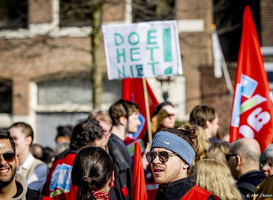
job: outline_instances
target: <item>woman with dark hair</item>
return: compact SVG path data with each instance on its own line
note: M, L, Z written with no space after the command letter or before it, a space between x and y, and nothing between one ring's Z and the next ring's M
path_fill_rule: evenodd
M112 161L108 153L103 149L99 147L88 146L81 149L77 154L74 161L72 172L71 171L72 183L73 185L78 187L77 196L76 195L77 200L109 200L108 193L114 182L114 166Z

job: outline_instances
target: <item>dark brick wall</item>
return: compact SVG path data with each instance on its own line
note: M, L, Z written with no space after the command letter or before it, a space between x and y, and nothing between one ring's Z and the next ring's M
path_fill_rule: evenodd
M273 2L270 0L260 0L260 8L261 22L260 20L261 26L261 42L262 46L273 46L273 12L272 14L273 6Z

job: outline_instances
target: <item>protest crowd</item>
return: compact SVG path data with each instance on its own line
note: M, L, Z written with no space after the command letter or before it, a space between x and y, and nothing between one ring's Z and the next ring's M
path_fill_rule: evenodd
M270 179L272 179L273 171L273 152L272 145L268 146L262 155L259 143L254 139L242 138L230 143L217 138L217 133L219 129L219 117L214 108L207 105L198 105L190 112L190 120L176 125L175 108L171 102L165 102L155 105L151 122L155 124L151 145L147 139L147 131L137 140L146 147L140 153L139 161L133 160L125 143L127 136L137 132L138 127L141 123L139 119L139 108L137 104L126 100L121 99L111 105L108 111L97 110L93 111L84 119L79 121L73 126L69 125L56 127L56 148L51 155L46 148L39 145L31 145L33 140L33 130L29 124L22 122L17 122L11 125L9 129L0 131L1 172L1 189L0 197L4 199L21 199L22 194L27 195L27 199L55 199L59 200L78 199L129 199L219 199L228 200L259 199L259 195L268 196L273 195ZM136 190L135 175L142 176L142 182L137 183L145 186L143 191ZM138 165L133 162L141 162L141 175L134 174L133 169ZM66 144L66 148L60 149L60 144ZM41 147L36 153L32 147ZM136 192L140 192L142 196L136 196ZM5 172L10 179L4 177Z
M147 117L146 108L143 104L144 98L139 102L136 97L132 102L131 97L141 96L140 91L136 90L134 95L128 91L117 101L112 103L108 110L93 110L84 118L71 124L56 126L56 148L45 147L41 144L33 144L34 138L34 131L30 124L20 121L13 123L6 129L0 129L0 200L39 200L43 199L66 200L160 200L193 200L197 199L220 200L273 199L273 141L265 141L258 137L246 137L251 126L258 133L270 120L265 110L261 112L260 107L253 111L254 115L247 120L249 126L244 126L240 131L237 125L237 113L243 114L250 104L245 96L252 96L257 86L253 87L251 80L244 75L245 80L242 91L245 102L244 107L238 109L235 103L233 108L230 138L219 137L219 132L221 117L211 105L197 104L189 114L189 120L181 122L177 121L176 116L179 111L172 102L167 101L159 103L154 96L150 96L151 117ZM146 121L140 120L140 116L146 116ZM131 81L130 85L136 86Z

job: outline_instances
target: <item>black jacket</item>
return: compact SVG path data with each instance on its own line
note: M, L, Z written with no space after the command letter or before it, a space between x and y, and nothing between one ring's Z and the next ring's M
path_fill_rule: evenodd
M253 196L257 185L266 177L264 173L261 171L257 170L253 170L253 171L248 172L242 175L238 180L236 184L238 188L241 193L245 198L246 199L253 199Z
M111 200L117 199L118 200L130 200L131 198L132 186L132 161L127 148L122 140L116 136L117 135L112 134L108 143L109 153L113 160L115 164L115 184L114 189L116 198L111 191L109 195Z
M156 195L156 200L179 200L188 192L194 187L194 183L191 181L190 177L186 177L186 178L181 179L168 184L169 185L160 185L158 191ZM210 200L214 200L213 195L211 195L206 199ZM218 197L217 199L219 199Z

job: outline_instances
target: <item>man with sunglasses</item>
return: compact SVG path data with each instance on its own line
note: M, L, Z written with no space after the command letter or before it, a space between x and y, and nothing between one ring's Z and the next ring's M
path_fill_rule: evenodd
M146 154L147 161L151 164L151 166L155 181L159 184L159 189L150 193L148 193L149 199L164 200L170 199L175 200L186 199L184 200L196 199L200 200L207 199L220 199L220 198L211 194L204 189L194 184L188 176L188 171L190 167L195 156L195 152L194 147L197 141L196 136L195 130L191 125L187 124L182 124L181 127L169 128L163 130L157 133L154 137L151 147L151 151Z
M248 199L253 199L254 193L258 184L266 177L264 173L259 170L259 161L261 153L259 143L255 139L247 138L242 138L234 141L231 145L229 152L226 156L226 158L232 174L235 179L238 180L236 184L238 188L242 195Z
M10 134L7 130L0 130L0 200L7 200L11 199L16 200L40 200L45 199L49 200L53 198L51 198L42 196L39 192L29 189L26 180L21 175L16 173L19 162L19 157L16 153L14 141Z
M24 122L15 122L9 127L9 131L15 142L17 153L19 156L19 166L18 171L21 175L27 179L28 184L31 189L41 191L46 181L47 174L48 172L48 168L46 164L40 160L34 157L31 152L31 146L33 142L34 138L34 133L32 127L28 124Z

